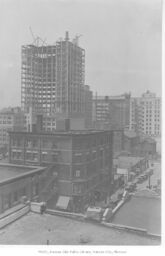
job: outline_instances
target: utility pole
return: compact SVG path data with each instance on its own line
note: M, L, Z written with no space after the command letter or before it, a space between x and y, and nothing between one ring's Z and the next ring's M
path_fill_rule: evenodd
M151 180L150 179L151 175L149 173L149 180L148 178L149 183L148 186L150 190L151 188Z
M150 169L149 177L148 182L149 182L148 186L150 190L151 188L151 176L153 173L153 169Z

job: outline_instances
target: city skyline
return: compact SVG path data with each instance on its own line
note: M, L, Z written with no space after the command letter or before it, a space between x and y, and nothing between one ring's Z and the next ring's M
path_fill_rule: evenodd
M127 253L127 246L137 246L153 245L162 246L162 177L161 173L162 157L162 88L162 0L0 0L0 177L0 245L52 245L56 245L72 245L87 246L87 250L53 249L52 253L78 253L89 254ZM105 249L112 245L124 246L125 250ZM88 249L89 245L97 246L97 250ZM51 252L44 249L43 253Z
M21 1L17 0L11 1L6 1L0 0L1 9L0 7L1 24L0 29L2 37L0 44L1 48L0 59L0 108L19 105L21 100L21 45L32 43L33 39L29 29L31 25L34 34L44 39L47 38L46 43L52 45L68 30L72 39L77 34L83 35L80 39L80 47L84 48L86 52L85 71L85 83L89 85L94 93L97 91L99 95L117 95L130 91L133 97L139 96L148 89L160 96L161 94L161 1L157 0L149 1L131 1L127 0L123 1L68 1L49 1L49 6L45 0Z

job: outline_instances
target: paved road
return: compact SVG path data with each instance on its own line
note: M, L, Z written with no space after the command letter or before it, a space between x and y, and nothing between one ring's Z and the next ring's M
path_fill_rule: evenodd
M157 184L157 180L161 178L161 164L158 162L156 162L154 163L153 172L154 170L153 174L150 178L150 185L153 186ZM145 180L144 182L140 184L137 183L137 189L142 189L146 188L149 184L149 179Z

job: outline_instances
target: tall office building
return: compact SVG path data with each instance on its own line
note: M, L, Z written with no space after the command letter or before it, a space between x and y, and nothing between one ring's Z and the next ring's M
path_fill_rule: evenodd
M85 84L85 50L78 46L78 36L70 42L68 32L66 32L65 39L61 39L53 45L28 45L22 46L22 75L21 98L22 109L27 113L30 111L35 114L41 114L47 117L47 116L59 118L84 118L86 109L85 107L86 103L85 95L87 90Z
M156 94L149 91L145 92L147 93L143 93L141 97L137 98L133 98L131 99L130 112L130 129L139 132L139 133L151 136L156 136L156 137L161 135L161 101L160 97L156 97Z
M93 97L93 122L95 127L105 129L105 128L118 129L124 129L129 127L129 123L130 99L130 94L122 94L124 95L114 96L97 96Z

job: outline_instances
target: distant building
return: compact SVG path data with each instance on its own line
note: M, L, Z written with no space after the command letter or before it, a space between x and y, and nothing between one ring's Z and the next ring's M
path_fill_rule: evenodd
M93 94L88 85L85 85L84 95L85 101L85 119L84 117L85 123L85 128L90 129L91 129L93 125L92 120L92 102Z
M113 136L112 134L113 140L113 157L114 157L120 153L122 150L123 152L124 146L124 131L122 130L113 130L112 132Z
M11 108L10 107L8 108L2 109L0 112L0 147L8 146L9 140L8 131L23 131L24 129L24 123L25 121L24 114L19 107Z
M131 130L137 132L138 130L138 106L137 102L138 102L137 98L132 98L131 96L130 103L130 115L129 130Z
M89 86L85 85L85 50L78 45L78 36L70 42L68 32L66 32L65 39L60 39L53 45L26 45L22 46L22 61L21 94L21 99L22 109L28 114L32 112L34 116L42 113L45 124L45 129L48 130L55 129L55 119L84 118L87 128L91 127L92 121L91 117L92 109L92 95Z
M137 133L133 131L129 131L128 130L124 131L124 133L123 140L124 138L123 145L123 150L129 152L134 155L135 149L139 143L140 138L137 134Z
M160 97L156 97L156 94L152 93L149 91L145 92L140 98L132 98L130 104L130 125L129 129L133 130L146 135L159 137L161 134L161 101Z
M151 158L155 156L158 153L156 147L156 141L154 139L150 138L142 138L141 136L140 141L140 142L134 150L134 154L136 154L140 156L144 156L151 157Z
M136 174L139 174L139 172L142 172L148 168L148 161L146 158L142 157L124 156L119 156L115 159L113 159L113 163L114 169L116 174L120 176L124 176L125 184L126 184L130 181L135 178Z
M114 96L98 96L96 95L93 99L93 120L94 126L98 129L114 129L112 130L119 129L125 129L129 127L130 109L130 94L122 94L124 95Z
M71 131L69 132L64 132L48 133L40 132L36 133L18 132L10 132L9 157L9 162L14 164L35 165L54 165L58 175L58 194L59 204L62 203L67 204L63 207L68 207L69 202L72 210L79 211L83 209L86 204L93 203L96 197L99 198L106 198L108 193L110 193L112 177L112 131Z
M153 139L145 135L140 135L137 133L133 131L126 130L125 132L124 130L123 143L123 150L129 152L133 156L139 156L144 157L142 156L149 157L149 156L151 157L156 155L156 141Z

